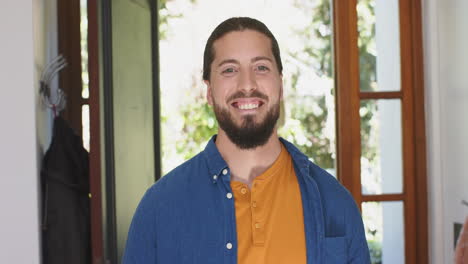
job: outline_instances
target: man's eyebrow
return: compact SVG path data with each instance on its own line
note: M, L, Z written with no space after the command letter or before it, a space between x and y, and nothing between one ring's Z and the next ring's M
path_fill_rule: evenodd
M274 61L270 58L265 56L258 56L253 58L252 57L251 62L256 62L262 60L266 60L271 62L272 64L273 62Z
M238 61L234 59L226 59L222 61L216 66L218 67L222 66L224 64L230 63L239 64L239 61Z
M240 62L238 60L234 59L227 59L223 60L216 66L219 67L225 64L230 63L236 64L240 64ZM273 60L271 58L264 56L258 56L251 59L252 64L254 62L256 62L262 60L266 60L272 63L273 63Z

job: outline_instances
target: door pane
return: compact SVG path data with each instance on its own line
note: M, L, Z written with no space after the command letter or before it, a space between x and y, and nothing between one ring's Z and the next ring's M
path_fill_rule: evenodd
M357 6L358 24L358 41L360 69L360 87L361 91L398 91L401 89L400 80L400 69L401 65L400 54L399 7L398 0L358 0Z
M82 113L82 133L83 145L85 149L89 152L90 150L90 120L89 109L89 105L86 104L82 106L81 115Z
M249 16L263 21L275 35L279 43L283 64L284 96L285 102L282 106L282 114L279 124L279 134L291 141L320 166L335 174L335 124L332 53L332 26L330 0L297 1L293 0L278 1L274 0L241 0L237 1L217 0L202 0L196 1L174 0L172 1L160 1L160 56L162 163L164 174L203 149L207 141L217 130L216 120L205 98L206 88L202 80L202 60L205 43L212 30L222 21L232 16Z
M365 228L366 236L371 256L371 264L392 264L396 263L403 264L405 263L405 254L404 250L405 246L404 233L404 219L403 202L401 201L390 202L366 202L362 203L362 214Z
M401 102L398 98L388 100L362 100L360 109L361 123L361 172L362 194L400 193L403 191L402 174L403 170L402 165L402 137Z
M144 193L154 182L154 176L153 103L152 56L151 29L151 14L148 6L140 3L144 1L112 0L112 42L113 90L114 130L115 180L115 197L117 236L118 263L120 263L126 241L130 223L136 208Z

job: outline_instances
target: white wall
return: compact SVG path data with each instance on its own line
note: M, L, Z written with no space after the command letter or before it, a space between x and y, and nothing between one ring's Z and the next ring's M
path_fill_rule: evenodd
M50 112L43 109L38 103L38 79L41 69L56 46L52 45L56 30L50 25L56 25L55 16L55 0L40 0L26 1L9 0L1 2L0 15L0 84L0 118L1 122L0 141L0 263L25 263L29 264L40 263L39 208L39 191L38 186L40 161L44 151L48 146L51 135L51 123Z
M468 18L465 13L468 8L468 0L448 0L442 1L429 0L423 1L423 15L425 56L426 112L428 145L429 203L430 251L431 263L453 263L453 222L462 222L468 214L468 208L460 204L462 199L468 200L468 172L465 166L468 162L468 49Z

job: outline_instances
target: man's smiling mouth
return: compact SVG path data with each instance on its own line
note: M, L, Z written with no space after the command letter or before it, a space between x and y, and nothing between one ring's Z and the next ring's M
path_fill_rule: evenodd
M256 109L260 107L264 104L262 101L256 100L239 100L241 101L236 101L231 104L233 107L242 110L249 110Z
M243 110L248 109L246 110L250 109L254 109L259 107L259 104L246 104L242 105L239 105L238 108Z

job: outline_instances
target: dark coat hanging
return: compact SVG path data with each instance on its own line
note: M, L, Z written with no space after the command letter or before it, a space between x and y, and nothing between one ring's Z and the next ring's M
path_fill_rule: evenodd
M81 137L77 136L64 120L60 117L56 117L54 121L53 136L51 144L44 158L41 172L42 194L42 215L43 263L48 264L87 264L91 263L90 230L90 209L89 186L89 161L88 152L84 149Z

